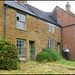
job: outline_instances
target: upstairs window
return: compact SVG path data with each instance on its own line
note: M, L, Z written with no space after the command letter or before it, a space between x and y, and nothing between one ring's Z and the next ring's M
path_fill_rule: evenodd
M55 26L49 23L48 24L48 28L49 32L54 33L55 29Z
M49 38L48 41L48 47L52 49L53 51L54 49L54 40Z
M17 21L16 28L26 30L26 26L25 19L25 15L20 13L17 13Z

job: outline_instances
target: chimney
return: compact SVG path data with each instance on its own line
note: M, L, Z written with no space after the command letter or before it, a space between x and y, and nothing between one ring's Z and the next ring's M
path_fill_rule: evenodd
M16 0L16 2L24 4L25 3L27 3L27 0Z
M66 11L70 11L71 6L70 6L69 2L67 2L66 9Z

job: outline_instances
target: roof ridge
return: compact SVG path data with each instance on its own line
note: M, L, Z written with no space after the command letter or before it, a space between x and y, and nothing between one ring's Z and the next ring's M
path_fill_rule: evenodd
M27 3L26 5L30 11L36 14L37 15L34 11L30 9L31 8L27 6ZM24 5L25 5L25 4L24 3Z
M39 8L33 6L27 3L25 4L28 5L40 11L44 12L44 11L39 9Z

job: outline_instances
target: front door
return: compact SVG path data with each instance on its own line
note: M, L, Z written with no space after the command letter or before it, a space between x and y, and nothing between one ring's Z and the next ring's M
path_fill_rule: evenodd
M35 42L33 41L29 41L29 59L33 61L35 60Z

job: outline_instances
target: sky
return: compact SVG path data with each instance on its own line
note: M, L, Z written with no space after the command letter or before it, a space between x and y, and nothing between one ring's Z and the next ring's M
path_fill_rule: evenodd
M69 3L71 6L71 10L75 15L75 1L32 1L27 1L27 3L43 11L48 12L52 12L55 7L58 6L65 10L66 10L65 5L68 3L66 2L70 2Z

